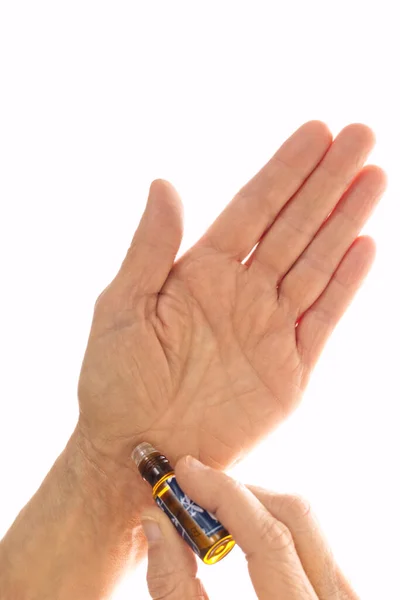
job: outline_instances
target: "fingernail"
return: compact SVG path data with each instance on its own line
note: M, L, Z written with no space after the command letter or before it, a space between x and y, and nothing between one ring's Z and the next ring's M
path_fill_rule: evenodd
M185 457L185 463L188 468L192 470L204 470L206 467L202 463L192 456L190 455L189 455Z
M161 540L163 536L162 535L161 528L156 520L147 518L142 518L142 524L144 532L148 541L149 542L153 542Z

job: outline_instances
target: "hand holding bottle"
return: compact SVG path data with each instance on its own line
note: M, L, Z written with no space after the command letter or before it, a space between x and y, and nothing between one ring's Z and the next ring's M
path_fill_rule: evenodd
M300 498L277 494L252 486L244 486L224 473L205 466L190 456L178 461L175 471L179 484L190 498L216 516L230 532L247 557L249 572L257 597L262 600L330 600L335 597L344 600L356 600L357 597L336 564L327 543L307 503ZM207 600L208 596L196 575L197 567L195 556L179 536L165 514L158 507L148 508L142 516L143 525L148 539L148 567L147 580L151 597L167 600Z

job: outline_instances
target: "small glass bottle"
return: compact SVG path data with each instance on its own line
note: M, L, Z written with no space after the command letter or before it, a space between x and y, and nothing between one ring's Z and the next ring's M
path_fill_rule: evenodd
M155 449L150 443L143 442L134 449L132 457L141 475L153 488L153 497L158 505L168 516L182 537L205 564L214 564L228 554L235 544L231 535L213 515L190 500L177 483L174 471L166 457Z

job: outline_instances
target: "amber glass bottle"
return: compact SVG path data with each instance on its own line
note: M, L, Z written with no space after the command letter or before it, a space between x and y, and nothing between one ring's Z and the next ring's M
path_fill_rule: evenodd
M214 564L228 554L235 544L235 542L230 534L214 516L189 499L179 486L176 480L172 467L165 456L159 452L149 443L143 442L134 449L132 456L144 480L148 482L153 488L153 496L156 502L171 520L181 536L205 564Z

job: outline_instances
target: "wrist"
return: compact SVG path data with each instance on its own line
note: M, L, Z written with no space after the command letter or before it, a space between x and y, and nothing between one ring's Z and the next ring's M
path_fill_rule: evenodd
M100 460L91 448L89 443L76 428L66 446L37 492L20 513L0 545L0 598L20 598L26 600L36 600L45 596L59 599L96 600L107 595L126 567L135 565L145 556L146 544L140 521L141 510L148 502L152 502L151 491L133 469L121 468L104 458Z
M130 456L132 450L135 445L134 439L127 449L125 462L118 461L107 452L102 452L85 433L78 422L76 427L68 442L65 450L66 456L72 457L79 472L79 480L83 490L98 498L107 498L107 502L130 521L139 519L139 515L145 506L152 502L152 497L150 488L143 480Z

